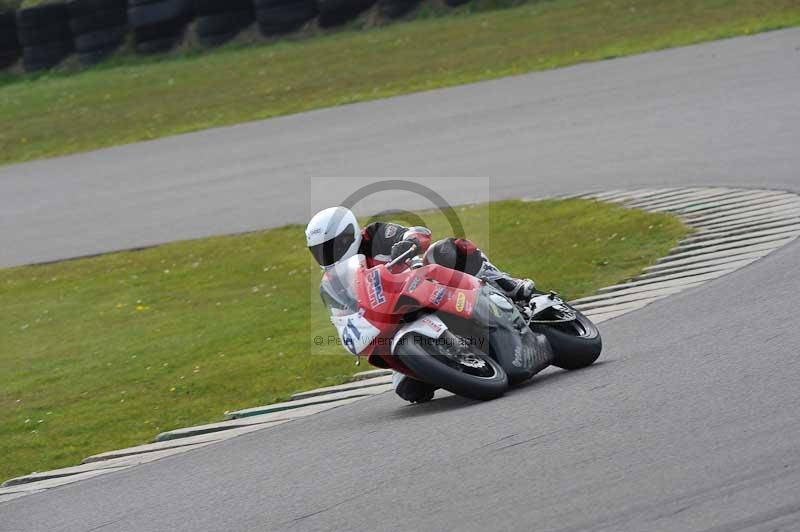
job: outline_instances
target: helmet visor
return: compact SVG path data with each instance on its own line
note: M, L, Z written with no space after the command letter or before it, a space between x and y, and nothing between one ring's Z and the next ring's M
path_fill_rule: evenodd
M347 226L343 232L333 238L314 246L308 247L317 262L324 267L330 266L336 263L343 257L355 240L355 229L352 224Z

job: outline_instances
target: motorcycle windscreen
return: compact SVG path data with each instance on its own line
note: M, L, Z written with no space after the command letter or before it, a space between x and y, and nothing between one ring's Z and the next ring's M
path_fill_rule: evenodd
M320 291L323 302L329 310L348 310L354 312L358 309L358 303L356 282L359 270L366 267L366 258L362 255L356 255L338 264L325 273L321 282Z

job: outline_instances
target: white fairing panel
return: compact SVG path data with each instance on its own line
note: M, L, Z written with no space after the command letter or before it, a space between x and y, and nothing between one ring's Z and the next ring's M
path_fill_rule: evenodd
M379 336L380 330L372 325L363 315L363 310L358 312L339 316L331 316L331 321L338 331L341 340L344 347L353 354L357 355L363 351L373 340Z
M402 337L411 332L415 332L430 338L438 338L448 329L443 321L434 315L427 315L419 319L406 325L397 331L393 339L391 349L393 354L396 346Z

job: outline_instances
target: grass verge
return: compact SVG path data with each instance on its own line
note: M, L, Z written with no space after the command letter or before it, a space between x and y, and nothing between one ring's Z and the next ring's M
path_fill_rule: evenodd
M445 17L434 17L363 31L347 30L313 39L242 48L231 47L210 53L149 60L131 58L80 73L8 78L0 82L0 164L65 154L319 108L471 82L791 26L800 25L800 0L558 0L530 3L496 11L480 12L481 6L498 0L477 0L475 5L462 7Z
M302 227L292 226L248 234L179 242L148 249L51 264L0 270L0 306L5 314L0 324L0 456L0 479L75 464L88 455L148 441L160 431L221 419L222 412L286 399L293 392L344 382L355 370L352 357L333 345L328 349L332 356L309 355L312 334L333 331L315 291L320 276L305 248ZM558 290L568 297L577 297L631 276L666 253L687 230L674 216L625 209L589 201L572 200L529 203L512 201L459 209L467 234L486 249L499 266L515 274L532 276L542 288ZM447 234L443 217L426 213L424 218L437 236Z

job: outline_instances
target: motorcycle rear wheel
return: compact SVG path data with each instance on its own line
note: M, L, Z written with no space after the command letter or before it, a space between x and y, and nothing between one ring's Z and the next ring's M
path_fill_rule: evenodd
M554 358L552 365L568 370L574 370L586 367L594 363L598 358L602 350L602 341L599 331L592 321L576 309L564 303L577 317L573 320L550 325L541 323L530 326L534 331L544 334L548 340L553 350Z
M395 350L395 355L422 380L458 395L477 400L490 400L502 396L508 388L508 378L502 367L493 359L474 346L466 345L459 336L455 335L447 330L438 340L411 333L405 336Z

